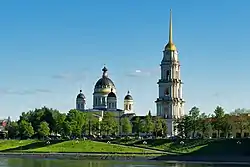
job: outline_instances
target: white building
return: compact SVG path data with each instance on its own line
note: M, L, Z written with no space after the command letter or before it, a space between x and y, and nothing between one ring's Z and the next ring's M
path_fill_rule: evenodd
M82 92L82 90L79 91L81 92L77 95L76 100L76 109L81 111L88 112L92 112L96 115L99 115L99 117L102 117L104 112L113 112L116 117L119 118L125 115L135 115L134 108L134 102L132 97L129 92L127 93L129 94L125 95L124 102L124 108L122 109L118 109L118 101L116 93L116 88L114 83L108 76L108 70L105 66L102 70L103 72L101 77L96 83L94 87L93 98L93 108L91 109L87 109L86 106L86 98Z
M160 65L161 67L161 77L158 82L159 91L159 95L156 101L157 115L165 118L167 122L168 130L168 135L176 135L176 133L174 129L174 119L180 117L184 115L184 105L185 101L183 100L182 93L182 85L183 83L181 79L180 70L180 63L178 59L178 53L175 44L173 43L172 34L172 13L170 10L169 36L169 40L163 51L163 58Z

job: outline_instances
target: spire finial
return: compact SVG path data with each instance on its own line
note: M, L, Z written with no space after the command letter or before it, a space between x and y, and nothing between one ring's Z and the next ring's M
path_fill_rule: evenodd
M173 42L173 38L172 25L172 9L170 9L170 13L169 28L169 39L168 43L165 47L165 50L174 51L176 51L177 50Z
M129 89L127 93L129 96L130 92Z
M173 43L172 34L172 9L170 9L170 15L169 28L169 43Z
M105 65L102 70L103 72L103 77L107 77L107 72L108 70Z
M80 90L80 93L82 93L82 90Z
M113 92L113 88L111 88L111 92Z

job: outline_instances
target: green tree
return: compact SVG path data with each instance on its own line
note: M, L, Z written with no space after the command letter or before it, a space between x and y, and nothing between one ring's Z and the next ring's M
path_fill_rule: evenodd
M162 125L163 122L161 118L160 117L156 117L155 121L154 122L154 131L156 138L158 135L161 136L163 135L163 123Z
M40 125L40 123L44 121L47 122L49 127L51 131L55 132L56 130L56 122L53 116L53 115L58 114L59 114L59 111L57 110L51 109L53 108L44 107L40 109L40 112L42 112L42 116L39 122L39 127Z
M162 129L163 131L162 130L163 136L167 136L168 130L167 123L165 119L161 119L162 124L161 122L162 126Z
M61 113L57 110L51 109L52 108L43 107L39 109L37 109L31 110L25 113L22 113L18 122L19 123L23 120L30 122L35 132L38 132L39 127L41 122L46 121L49 125L51 131L55 132L57 131L57 127L55 119L55 116L60 114Z
M199 108L195 107L192 107L190 111L189 112L191 126L192 132L193 130L192 135L192 137L195 137L195 133L200 129L199 125L200 125L198 121L199 121L199 118L200 112Z
M202 113L199 118L199 123L198 123L200 126L200 131L202 132L202 136L203 138L205 137L209 137L209 132L212 127L211 126L211 119L204 113Z
M79 126L77 121L72 120L70 123L70 126L72 130L72 133L70 134L72 134L74 138L78 138L82 136L82 126Z
M148 116L152 117L151 110L149 110L148 115Z
M242 138L243 136L243 131L248 130L250 125L249 122L248 118L246 114L240 113L242 114L236 114L235 117L236 118L233 123L234 127L235 125L236 131L237 129L240 133Z
M28 122L24 120L22 120L19 125L19 131L21 138L22 139L29 138L34 135L34 130L31 124L31 123Z
M184 115L184 116L175 120L176 127L175 128L177 131L179 136L183 137L181 138L187 137L185 138L189 137L189 135L192 131L193 130L192 127L192 121L190 116L188 115Z
M148 134L153 132L154 128L154 124L150 113L145 117L145 132L148 133Z
M127 135L131 133L132 131L132 127L130 121L127 117L123 118L122 117L121 124L122 128L122 132L126 134Z
M63 125L66 118L66 114L63 114L59 113L54 115L55 123L55 132L61 134L63 134Z
M133 130L138 136L140 132L140 127L141 121L139 117L136 117L133 123Z
M70 125L64 125L64 126L66 130L65 132L67 132L69 136L73 135L75 137L81 137L83 126L87 123L85 122L86 120L86 114L83 113L83 112L73 109L71 110L67 113L66 120L69 124Z
M223 124L225 123L224 119L225 113L223 108L219 106L217 106L214 112L215 116L214 114L212 123L213 129L217 131L218 137L220 136L220 132L221 132L223 128Z
M49 124L47 122L43 121L42 123L41 121L38 131L39 136L45 138L43 137L47 137L50 133L50 131Z
M99 118L97 118L94 114L89 112L90 113L86 113L85 119L86 118L83 128L83 133L91 135L92 134L99 133L100 129L99 130L100 121L99 123Z
M223 136L220 137L225 137L229 136L229 135L232 131L232 127L233 123L231 119L231 116L229 114L225 114L221 121L222 123L221 127L221 131L223 135Z
M146 132L146 123L145 119L140 119L139 130L139 132L144 133Z
M10 122L9 124L8 122L7 129L8 133L8 137L14 139L19 135L19 126L17 122Z
M110 135L117 132L118 130L118 124L113 113L109 112L105 112L103 118L102 122L101 123L101 128L102 132L104 132L107 134L105 135Z
M63 124L63 136L66 137L71 137L73 129L71 124L72 123L66 120Z

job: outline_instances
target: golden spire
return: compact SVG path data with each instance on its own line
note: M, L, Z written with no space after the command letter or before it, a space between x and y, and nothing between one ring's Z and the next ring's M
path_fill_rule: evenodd
M165 46L165 50L174 51L176 51L176 48L173 42L173 41L172 37L173 39L172 34L172 11L170 8L170 14L169 29L169 40L167 45Z

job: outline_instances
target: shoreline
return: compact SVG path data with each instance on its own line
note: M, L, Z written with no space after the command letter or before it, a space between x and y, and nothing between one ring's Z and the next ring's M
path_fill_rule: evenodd
M53 159L58 159L79 160L112 160L133 161L146 161L144 160L153 161L164 161L170 163L189 163L210 164L236 164L249 165L250 163L250 156L199 156L181 155L177 156L169 155L149 155L145 154L140 155L136 154L121 154L117 153L115 154L110 154L104 153L106 154L96 153L0 153L0 158L32 158Z
M0 159L1 157L14 158L32 158L59 159L78 160L123 160L127 161L134 160L141 160L145 161L146 160L150 160L156 158L157 156L150 155L144 154L123 154L115 153L117 154L98 153L0 153Z

